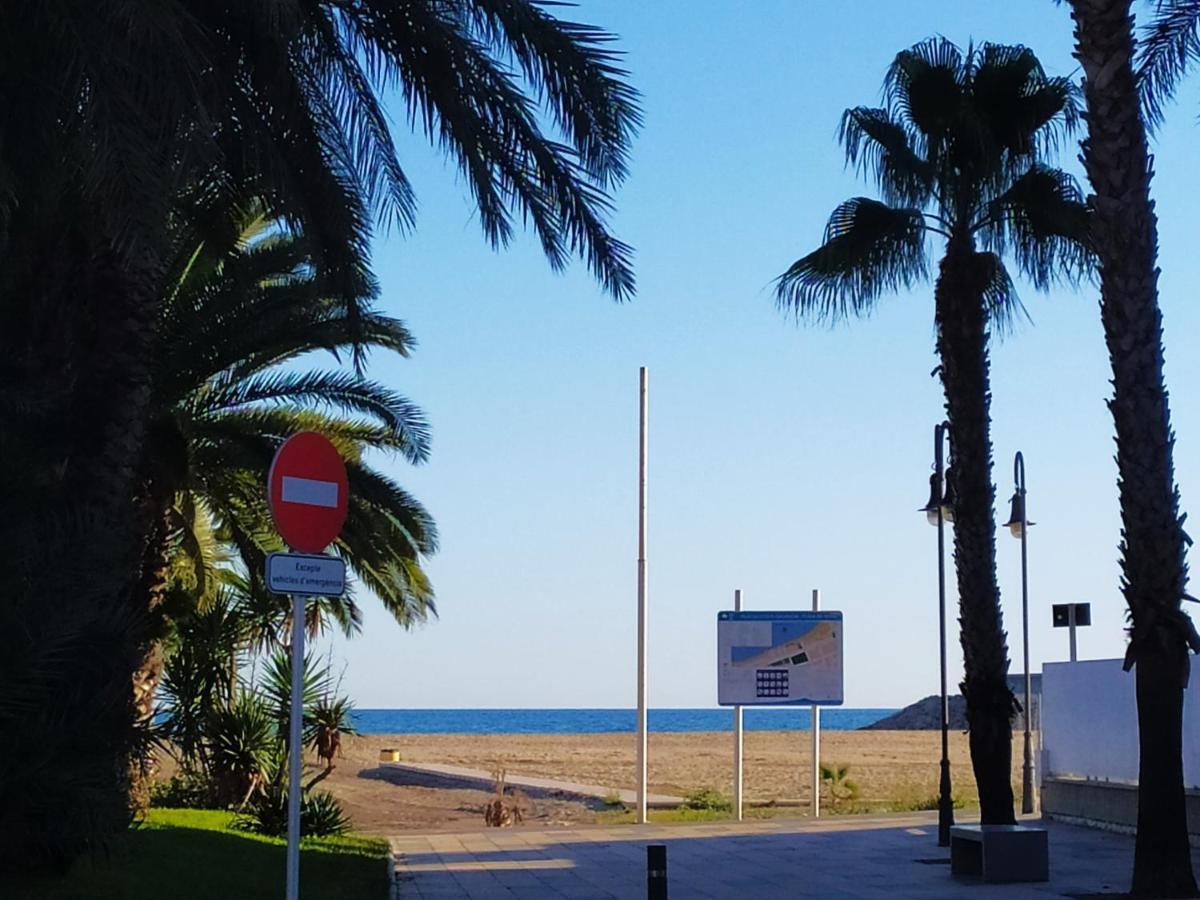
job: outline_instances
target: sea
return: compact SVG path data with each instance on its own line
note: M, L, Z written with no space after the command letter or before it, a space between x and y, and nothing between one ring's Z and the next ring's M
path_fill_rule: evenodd
M518 734L631 733L636 731L636 710L631 708L587 709L554 708L544 709L358 709L353 713L355 728L362 734L438 734L443 733ZM729 708L653 708L648 711L649 732L733 732L733 711ZM807 731L811 725L810 709L806 706L776 709L748 708L744 710L743 728L747 731ZM826 707L821 712L821 729L835 731L852 730L874 723L897 710L893 709Z

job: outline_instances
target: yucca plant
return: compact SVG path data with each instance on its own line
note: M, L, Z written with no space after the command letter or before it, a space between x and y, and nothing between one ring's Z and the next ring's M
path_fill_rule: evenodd
M280 651L272 654L267 658L259 677L258 689L264 703L277 724L280 735L286 740L290 720L291 698L291 654ZM302 678L302 745L306 746L315 742L318 734L318 728L314 715L316 708L332 689L332 678L329 667L310 654L306 654L303 665Z
M237 667L248 640L248 623L238 607L236 592L222 587L200 607L189 610L176 617L163 684L165 694L160 707L163 717L161 725L167 748L177 755L185 770L198 771L208 767L206 740L213 712L234 704ZM180 604L189 604L193 598L181 590Z
M245 806L235 820L235 827L267 835L278 836L286 834L288 825L288 760L285 752L278 752L271 758L262 790L256 793ZM301 794L300 817L300 836L324 836L342 834L350 830L351 823L340 803L330 793L303 788Z
M348 697L331 695L327 693L320 697L309 713L314 731L312 738L308 743L309 747L325 765L325 774L331 773L335 766L335 758L340 754L342 737L358 734L353 723L353 715L354 705Z
M213 787L218 804L222 806L244 807L255 794L264 790L272 777L274 760L278 756L280 745L278 721L270 707L252 691L241 696L236 704L211 710L205 725L204 737L207 748L208 777Z

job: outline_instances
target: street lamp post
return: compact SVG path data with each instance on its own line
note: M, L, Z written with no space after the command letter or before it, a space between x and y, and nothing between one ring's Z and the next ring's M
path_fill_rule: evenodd
M941 751L938 809L938 846L950 846L950 829L953 824L953 811L948 744L949 719L947 685L947 654L945 616L945 558L944 527L946 521L953 521L953 483L949 473L944 473L943 448L950 426L944 422L934 427L934 454L933 473L930 478L930 499L922 509L931 525L937 526L939 649L940 653Z
M1025 470L1022 452L1017 451L1014 458L1014 492L1009 520L1006 525L1014 536L1021 540L1022 613L1024 680L1024 742L1023 763L1022 814L1034 813L1033 763L1031 734L1031 720L1032 714L1029 645L1028 583L1027 572L1027 529L1032 523L1027 520Z

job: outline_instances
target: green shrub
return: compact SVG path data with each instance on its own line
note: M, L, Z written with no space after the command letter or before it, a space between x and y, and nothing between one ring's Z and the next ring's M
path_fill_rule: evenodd
M719 812L728 812L732 810L732 801L724 795L712 788L704 788L688 793L684 799L683 808L693 810L705 810Z
M234 827L266 835L279 836L287 834L288 784L286 754L280 753L273 758L268 766L268 777L261 790L255 793L234 822ZM343 834L350 830L350 820L338 801L328 792L301 791L300 825L301 835L319 837Z
M833 764L829 765L822 763L819 768L822 782L827 788L830 800L830 804L835 812L843 811L843 804L847 804L846 809L853 810L860 794L859 785L848 777L850 769L848 765Z
M613 809L624 809L624 804L618 791L611 790L606 793L602 799L603 804L608 808Z
M217 808L214 802L212 787L201 776L189 774L177 774L166 781L153 783L150 788L150 801L152 807L167 808L209 809Z
M301 811L301 835L322 837L346 834L352 825L339 801L330 792L308 792L302 796Z
M350 830L351 822L341 805L331 793L318 791L303 793L301 799L300 829L302 837L325 837L345 834ZM285 783L282 791L270 789L255 797L233 823L235 828L271 836L282 836L287 834L287 817L288 797Z

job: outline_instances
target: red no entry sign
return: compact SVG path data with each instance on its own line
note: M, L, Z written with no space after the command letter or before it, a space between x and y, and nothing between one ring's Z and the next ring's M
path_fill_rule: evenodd
M345 465L339 453L328 439L316 432L301 432L286 440L275 454L268 477L268 500L276 527L286 543L293 549L305 553L321 553L337 538L347 516L348 486Z

